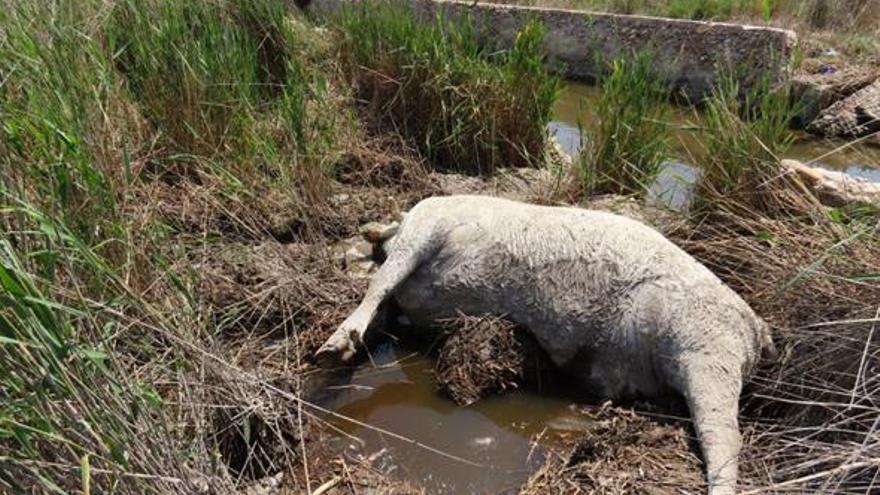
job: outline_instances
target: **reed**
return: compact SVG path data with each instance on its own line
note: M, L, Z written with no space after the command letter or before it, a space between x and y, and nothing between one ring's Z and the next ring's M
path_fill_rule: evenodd
M475 173L489 172L502 167L535 166L542 162L547 141L546 126L559 90L559 81L543 68L542 42L545 30L537 23L529 23L521 30L510 50L498 50L477 42L477 25L468 19L448 19L442 16L423 22L406 5L390 2L366 2L346 9L335 18L335 24L345 37L345 51L350 58L350 71L361 99L367 102L369 114L378 126L399 132L414 144L436 169Z
M665 120L668 92L663 82L654 71L650 53L644 52L632 58L620 58L611 63L610 74L602 83L601 96L596 109L598 123L592 128L583 130L585 146L577 159L582 192L587 194L606 193L629 194L640 194L646 190L657 176L670 151L669 130Z

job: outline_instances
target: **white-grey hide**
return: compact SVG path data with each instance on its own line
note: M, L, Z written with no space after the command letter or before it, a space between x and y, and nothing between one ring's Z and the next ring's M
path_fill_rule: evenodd
M557 365L567 370L592 391L611 398L632 395L655 396L670 388L681 393L687 400L705 458L711 495L734 494L741 441L738 426L738 403L742 384L763 350L772 351L768 327L737 294L723 284L714 274L655 230L632 219L608 213L575 208L538 206L483 196L452 196L426 199L413 207L388 245L388 258L374 276L363 301L319 351L320 357L351 358L383 300L392 296L406 315L420 326L461 313L473 315L502 314L529 330Z

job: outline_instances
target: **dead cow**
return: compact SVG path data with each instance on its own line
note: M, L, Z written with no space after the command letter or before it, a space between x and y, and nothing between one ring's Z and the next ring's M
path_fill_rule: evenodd
M318 351L319 359L350 360L383 301L391 297L414 323L422 327L461 313L472 315L503 314L529 331L554 362L594 392L612 398L631 396L652 397L672 389L686 397L705 458L711 495L734 494L741 441L738 425L738 403L743 381L763 352L774 353L768 327L734 291L730 290L710 271L655 230L632 219L608 213L575 208L538 206L484 196L454 196L425 199L409 211L396 234L386 243L387 259L374 276L364 300Z

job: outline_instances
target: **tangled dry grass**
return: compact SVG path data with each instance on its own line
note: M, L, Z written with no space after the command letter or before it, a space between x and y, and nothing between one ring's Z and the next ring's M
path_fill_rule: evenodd
M268 493L260 490L280 490L284 493L355 493L376 488L382 493L412 494L421 492L405 482L389 478L373 467L371 459L348 456L325 446L328 429L322 409L311 402L322 382L309 380L315 369L311 359L314 352L359 301L367 281L350 276L334 244L347 235L352 235L356 227L333 234L315 230L296 242L282 242L265 232L260 239L191 244L187 261L196 273L198 302L214 333L203 343L203 354L192 372L178 377L179 385L168 390L185 390L181 397L186 422L203 441L205 451L218 453L223 476L204 477L203 483L218 491L222 479L251 493ZM407 208L427 189L428 180L414 181L419 188L360 186L371 181L369 169L361 173L351 166L346 172L347 184L342 184L351 194L335 213L353 227L364 221L387 221L399 207ZM388 201L388 195L394 195L400 203ZM367 192L357 197L358 189Z
M690 437L686 424L681 421L657 420L629 410L606 405L595 408L586 408L582 412L589 421L588 430L568 440L563 451L551 453L544 464L518 492L522 495L534 495L548 493L584 493L610 495L630 493L641 493L653 495L681 493L697 493L705 490L705 481L702 475L700 459L695 455L694 439Z
M880 281L877 277L880 261L880 225L875 218L843 225L827 221L812 224L788 220L737 216L704 225L678 242L735 289L773 326L777 347L782 350L780 360L759 370L748 385L744 402L743 423L756 432L747 438L743 456L743 480L758 490L793 489L829 493L863 493L875 488L880 471L880 386L876 372L880 363Z
M461 316L443 323L449 336L439 349L434 373L439 389L461 406L467 406L488 395L515 389L521 386L531 370L536 370L541 366L542 352L523 329L504 318L491 315L481 316Z

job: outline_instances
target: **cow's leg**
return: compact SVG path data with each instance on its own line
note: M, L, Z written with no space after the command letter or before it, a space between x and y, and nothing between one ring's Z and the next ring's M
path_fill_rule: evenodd
M739 400L742 384L740 369L734 363L727 367L722 360L706 363L706 355L697 357L698 363L688 363L682 368L681 380L682 392L686 398L705 461L710 495L733 495L735 491L738 467L738 458L741 447L741 438L738 425L738 414Z
M430 232L417 229L401 229L400 233L393 239L393 247L386 260L375 274L361 303L343 322L318 351L317 357L320 362L349 361L356 352L356 347L362 340L364 334L376 315L380 306L418 267L432 253L432 246Z

